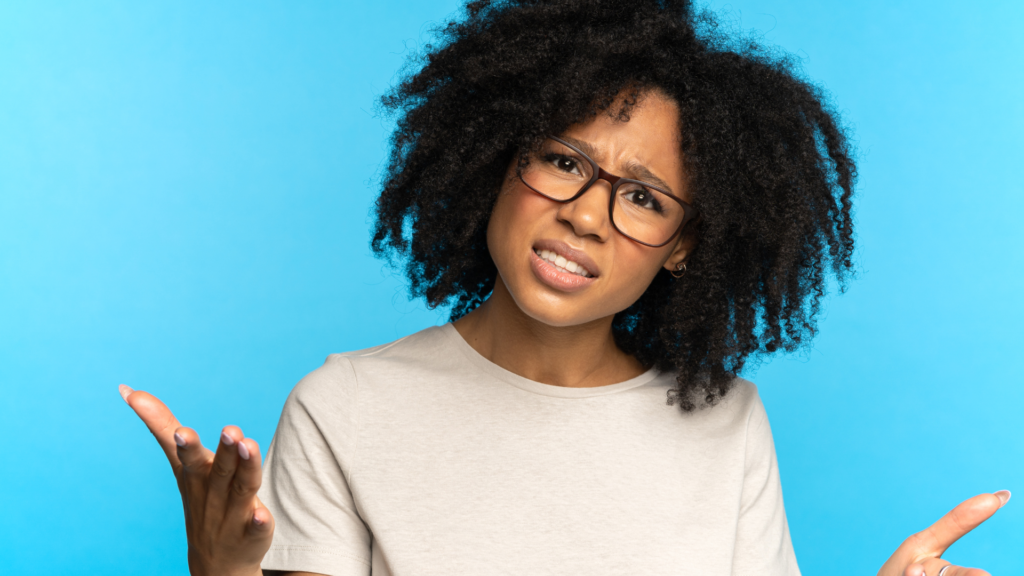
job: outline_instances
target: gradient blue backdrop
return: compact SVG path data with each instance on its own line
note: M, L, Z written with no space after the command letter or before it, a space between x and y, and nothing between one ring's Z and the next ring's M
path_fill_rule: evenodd
M116 394L118 382L154 392L207 439L232 422L267 447L284 399L294 383L331 353L372 346L444 320L403 295L402 282L368 254L369 208L386 149L387 122L374 115L375 99L391 84L408 53L428 40L430 27L458 8L454 0L351 2L8 1L0 4L0 435L4 440L0 479L0 572L7 574L186 574L179 496L161 451ZM924 527L965 497L1008 487L1019 494L1008 506L949 551L949 558L1005 575L1024 573L1024 434L1020 359L1024 254L1022 162L1024 156L1024 2L1005 0L970 5L959 2L742 0L712 3L733 26L752 30L802 59L806 73L829 89L855 134L862 164L857 209L861 275L847 294L830 298L814 348L746 373L760 385L775 433L793 539L804 574L873 574L904 537Z

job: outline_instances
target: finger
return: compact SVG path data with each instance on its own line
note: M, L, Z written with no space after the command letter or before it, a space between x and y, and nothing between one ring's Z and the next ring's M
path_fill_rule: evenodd
M928 576L924 565L920 563L914 563L906 567L901 576ZM935 576L935 574L931 575Z
M271 538L274 528L274 520L271 512L256 498L252 518L247 527L246 534L249 538L259 539Z
M205 508L207 480L214 453L202 446L198 434L192 429L185 427L180 427L172 433L176 446L177 454L181 464L179 486L186 500L188 509L194 520Z
M941 572L943 576L991 576L989 573L981 569L956 566L945 560L937 558L929 558L921 562L925 576L938 576ZM949 566L943 573L942 571L945 566Z
M938 558L954 542L989 517L1010 499L1010 493L1004 490L991 494L982 494L963 502L930 527L907 538L897 549L882 567L886 574L902 573L908 565L921 562L929 558Z
M123 384L119 386L120 393L125 401L145 424L156 439L164 452L173 469L177 470L180 466L180 461L177 455L177 448L173 436L175 430L181 425L168 408L158 399L145 391L136 391Z
M208 482L206 506L206 522L223 522L228 499L230 485L235 475L238 466L239 456L237 444L245 437L237 426L228 426L223 429L210 471Z
M951 564L948 561L937 558L927 558L908 567L905 572L905 576L938 576L944 567ZM949 568L941 576L951 576L950 572L953 568Z
M229 493L226 517L233 524L240 527L246 527L252 520L254 511L257 506L256 494L261 484L261 457L258 444L250 438L246 438L236 443L239 455L238 468L232 481Z
M999 495L986 493L971 498L958 505L934 524L917 535L918 554L938 557L947 550L953 543L992 516L1005 502Z
M274 527L274 520L269 510L259 502L258 498L253 498L254 507L249 509L249 520L241 526L241 531L237 534L243 539L243 546L239 549L249 563L256 564L261 562L271 544Z

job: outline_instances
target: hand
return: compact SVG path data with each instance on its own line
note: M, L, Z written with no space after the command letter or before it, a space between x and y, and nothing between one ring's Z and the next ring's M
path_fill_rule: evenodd
M256 493L261 481L261 458L258 445L253 439L245 439L239 427L229 426L224 428L215 454L202 446L195 431L181 426L167 407L155 397L143 391L134 391L126 385L120 385L120 391L123 398L147 426L163 449L174 473L183 502L188 543L188 563L192 576L254 576L262 574L259 565L270 545L273 531L273 516L258 500Z
M947 548L964 535L975 528L990 517L1010 500L1010 491L1003 490L992 494L982 494L964 501L931 526L923 531L913 535L904 541L878 572L878 576L938 576L940 570L949 565L942 576L990 576L988 572L980 569L955 566L940 558Z

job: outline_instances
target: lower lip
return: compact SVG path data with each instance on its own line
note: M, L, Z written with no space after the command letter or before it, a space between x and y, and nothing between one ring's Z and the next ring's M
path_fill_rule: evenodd
M535 252L531 250L531 267L536 277L543 283L554 289L564 292L573 292L581 290L592 284L596 279L596 277L585 277L575 274L567 272L562 272L551 263L539 257Z

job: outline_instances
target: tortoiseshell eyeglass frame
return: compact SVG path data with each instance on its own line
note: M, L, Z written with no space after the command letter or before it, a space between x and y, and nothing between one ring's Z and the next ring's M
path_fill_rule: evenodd
M591 178L573 196L567 199L554 198L530 185L523 176L522 169L517 173L522 183L536 193L552 201L565 204L576 200L588 191L599 180L606 180L611 186L611 192L609 196L609 220L616 231L620 234L639 244L650 247L662 247L673 241L682 231L687 223L699 217L699 213L696 208L661 187L643 181L626 178L611 174L602 168L590 157L577 147L555 136L548 136L548 138L561 144L572 150L591 165ZM620 186L629 183L633 183L656 190L680 204L684 212L683 220L678 227L668 239L663 242L654 244L641 241L622 231L615 222L614 213L615 200L617 191Z

